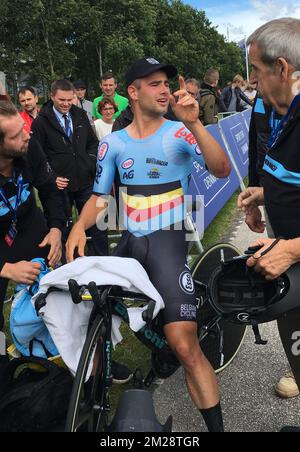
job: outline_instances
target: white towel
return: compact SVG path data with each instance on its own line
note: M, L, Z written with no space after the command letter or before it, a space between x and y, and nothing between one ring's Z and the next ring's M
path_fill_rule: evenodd
M92 307L92 301L84 301L76 305L72 301L68 286L68 281L73 278L80 285L86 285L93 280L98 285L115 285L131 292L143 293L156 302L154 311L153 318L164 308L164 303L161 297L150 281L146 272L139 262L133 258L110 257L82 257L51 272L41 279L39 291L32 299L33 304L39 293L46 293L49 288L54 286L64 291L50 293L47 297L47 305L39 311L42 316L55 344L65 363L73 374L75 375L86 336L88 323ZM140 330L145 324L142 318L142 313L147 307L141 308L128 308L129 324L131 329L136 332ZM113 346L121 341L122 337L119 331L121 321L119 317L113 316L112 335ZM86 378L89 378L92 367L92 362Z

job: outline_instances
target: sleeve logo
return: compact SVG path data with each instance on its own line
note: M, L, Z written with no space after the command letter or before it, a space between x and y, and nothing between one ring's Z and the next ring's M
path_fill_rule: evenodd
M181 273L179 279L179 284L181 288L185 293L189 294L193 294L194 292L194 283L190 272L189 271L185 271Z
M195 153L198 155L202 155L202 153L198 145L196 145L195 149Z
M108 143L104 142L99 146L98 157L99 161L103 161L106 155L109 148L109 147Z

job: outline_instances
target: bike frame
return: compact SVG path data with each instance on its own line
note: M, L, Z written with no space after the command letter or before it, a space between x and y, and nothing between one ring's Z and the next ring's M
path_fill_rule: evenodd
M105 386L111 387L111 330L112 314L120 317L125 323L129 325L129 319L126 302L143 303L147 303L150 299L140 294L128 295L124 291L122 295L111 295L110 291L112 287L103 290L101 297L101 307L93 298L95 312L103 318L106 326L105 348L106 374L106 382ZM177 359L168 345L164 335L163 329L160 323L159 315L150 322L146 323L142 329L134 333L138 340L155 354L159 354L163 361L174 363ZM216 316L206 325L202 327L199 333L199 341L201 342L215 327L221 318L216 312ZM205 291L206 296L198 300L198 311L204 303L209 303L209 298L207 294L207 286L199 281L195 281L195 285ZM156 376L152 368L144 382L145 387L149 387ZM178 366L174 366L174 372L180 365L178 361ZM92 313L91 318L94 319L96 314Z

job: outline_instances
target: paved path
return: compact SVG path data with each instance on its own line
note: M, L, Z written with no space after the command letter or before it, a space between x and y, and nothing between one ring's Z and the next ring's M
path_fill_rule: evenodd
M265 346L258 346L254 344L254 337L251 329L248 330L246 338L240 351L233 363L218 376L222 395L222 404L224 416L225 427L227 431L236 432L278 432L283 425L300 425L300 397L289 400L278 399L274 392L274 383L288 370L288 364L279 339L277 330L276 323L269 323L261 328L262 336L270 342ZM156 387L153 395L157 414L162 422L171 414L173 415L173 432L201 432L207 431L198 411L191 402L187 393L181 368L176 374ZM242 220L236 220L234 231L230 231L231 242L242 250L246 249L250 243L254 242L259 235L250 232Z

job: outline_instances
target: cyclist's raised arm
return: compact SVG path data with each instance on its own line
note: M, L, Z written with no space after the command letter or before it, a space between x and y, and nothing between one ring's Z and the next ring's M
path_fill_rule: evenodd
M198 119L198 122L192 125L186 125L193 134L201 151L205 161L207 167L210 173L219 178L227 177L230 174L231 168L229 160L225 152L219 144L214 138L201 123Z
M173 111L179 120L183 122L187 129L191 131L194 136L201 151L206 164L210 172L217 177L226 177L229 175L231 168L229 160L221 146L219 144L201 123L198 117L199 115L199 106L197 100L193 98L187 93L183 77L179 76L180 89L171 96L170 97L170 103ZM178 97L177 103L174 96ZM197 156L193 156L197 161Z

